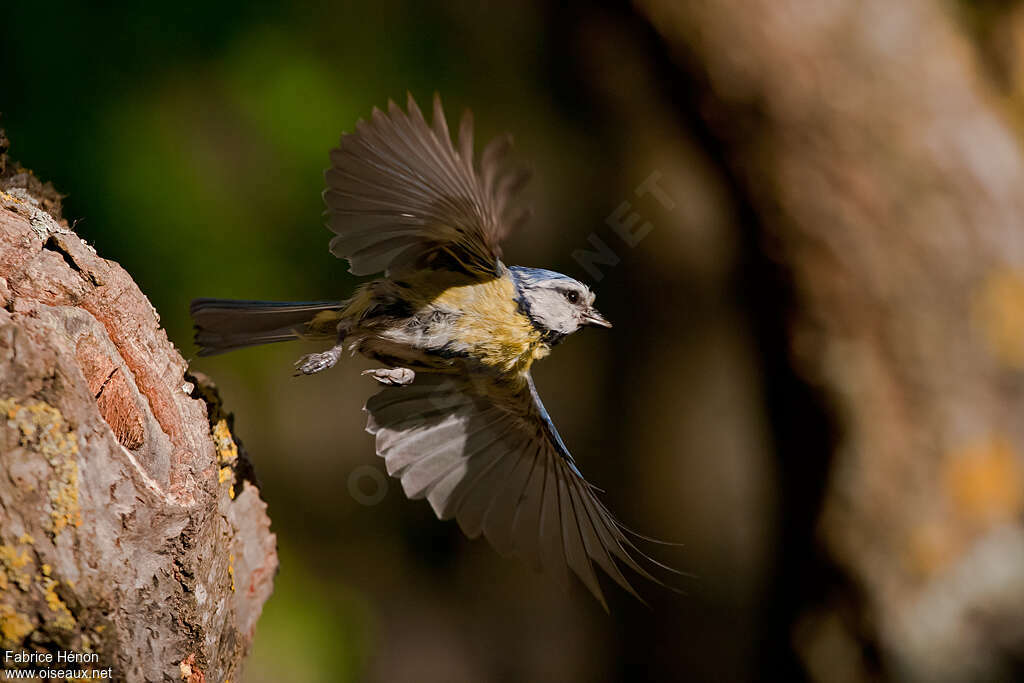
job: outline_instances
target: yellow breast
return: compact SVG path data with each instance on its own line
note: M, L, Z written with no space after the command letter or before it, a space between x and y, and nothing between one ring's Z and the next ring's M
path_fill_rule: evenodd
M454 324L453 336L470 356L501 372L523 371L529 368L533 360L547 355L547 347L530 321L518 308L514 283L506 278L496 278L485 282L473 281L458 283L443 290L432 302L436 306L460 312L460 316Z

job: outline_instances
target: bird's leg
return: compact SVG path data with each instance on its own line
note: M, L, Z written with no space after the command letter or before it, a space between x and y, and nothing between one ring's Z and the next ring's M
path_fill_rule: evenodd
M370 376L383 384L390 385L407 385L412 383L415 378L415 372L409 368L396 367L398 368L382 368L365 370L362 374Z
M338 335L335 345L326 351L308 354L299 359L295 364L296 371L293 376L297 376L301 374L310 375L329 369L337 363L344 350L344 340L347 335L349 327L345 320L338 325Z

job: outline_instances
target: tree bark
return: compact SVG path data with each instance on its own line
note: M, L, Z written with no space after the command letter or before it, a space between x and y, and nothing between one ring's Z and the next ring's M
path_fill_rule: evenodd
M806 381L822 389L837 423L836 449L815 456L832 459L819 526L821 544L850 580L843 592L809 609L794 629L793 639L811 676L819 680L868 680L879 674L908 680L1010 680L1024 652L1024 313L1024 159L1014 133L997 109L996 97L980 73L971 46L939 3L923 0L806 2L798 0L721 0L715 3L639 0L639 4L701 89L701 116L727 152L728 161L760 217L763 241L792 279L794 301L789 335L792 363ZM841 604L858 604L852 615Z
M27 173L10 168L0 152L0 386L0 651L96 654L99 660L81 666L111 670L115 681L236 681L277 568L276 542L249 465L209 382L186 375L186 364L160 327L156 312L125 270L101 257L60 221L59 196Z

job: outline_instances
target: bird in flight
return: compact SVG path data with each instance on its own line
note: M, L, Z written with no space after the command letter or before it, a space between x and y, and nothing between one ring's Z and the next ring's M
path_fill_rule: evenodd
M530 371L533 362L547 356L555 345L584 326L612 327L594 307L595 295L580 281L550 270L504 265L499 242L528 216L513 201L529 174L502 165L512 140L506 135L491 141L475 164L471 113L464 113L454 145L437 94L430 126L410 94L406 111L389 101L387 114L377 108L331 151L324 195L333 255L347 260L354 275L384 275L360 286L349 300L301 303L197 299L190 306L201 356L212 355L248 346L295 339L329 340L331 348L299 359L296 374L312 374L331 368L346 350L372 358L385 366L364 372L386 386L365 404L370 432L391 476L398 477L408 498L426 498L440 519L455 519L469 538L485 536L501 554L519 556L536 567L564 578L570 568L607 610L594 565L639 599L619 565L659 583L637 560L652 560L637 548L626 529L596 497L597 490L585 480L539 398Z

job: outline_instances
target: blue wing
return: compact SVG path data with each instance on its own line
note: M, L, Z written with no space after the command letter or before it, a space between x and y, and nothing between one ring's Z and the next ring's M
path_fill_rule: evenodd
M367 401L368 431L376 436L377 453L384 457L389 474L400 479L408 498L427 498L440 519L455 518L469 538L485 535L500 553L519 555L534 566L564 578L570 568L607 609L594 569L595 563L628 592L639 597L618 567L619 562L645 577L657 582L637 561L636 556L645 557L626 536L620 524L596 497L595 490L581 475L547 413L528 374L518 383L419 372L411 385L386 388Z

